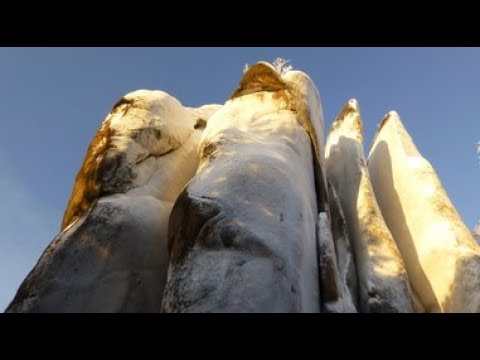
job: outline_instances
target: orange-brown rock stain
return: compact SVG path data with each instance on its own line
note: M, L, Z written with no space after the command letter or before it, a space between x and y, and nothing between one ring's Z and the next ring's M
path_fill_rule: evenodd
M61 229L63 230L70 224L85 214L92 205L98 198L102 189L101 170L104 164L114 131L110 127L107 120L96 134L89 146L82 165L76 177L71 195L66 209L64 213Z

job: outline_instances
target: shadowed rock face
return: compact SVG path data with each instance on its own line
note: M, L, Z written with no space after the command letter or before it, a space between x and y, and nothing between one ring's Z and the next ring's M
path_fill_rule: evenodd
M397 243L407 268L412 286L422 304L427 312L480 312L480 249L450 201L435 171L429 162L422 157L400 120L397 112L390 112L382 121L370 152L368 164L375 193L386 222Z
M152 198L137 198L120 195L109 199L100 199L97 204L87 216L79 220L71 227L57 236L47 248L37 264L20 287L7 312L144 312L159 311L165 282L168 259L166 248L166 238L168 215L171 209L171 204L159 202Z
M258 64L249 69L231 100L211 118L204 132L200 147L200 166L195 176L176 202L170 218L169 233L170 263L169 275L164 297L164 312L319 312L320 304L316 234L317 212L317 198L313 165L315 157L309 131L302 126L292 104L306 102L305 98L295 98L300 92L290 92L283 83L288 83L275 70L264 64ZM303 89L306 94L316 89ZM321 121L317 118L303 121ZM251 87L248 79L255 82Z
M334 249L334 254L336 258L329 261L332 264L333 270L337 269L340 285L336 287L344 289L336 295L332 297L334 305L331 312L357 312L359 299L358 290L358 281L352 246L345 219L344 213L339 199L333 186L329 180L328 186L329 194L329 217L325 220L330 222L331 231ZM324 295L321 303L327 303ZM342 304L338 310L337 302ZM321 230L318 236L320 238L323 232ZM326 276L321 274L321 277ZM336 264L333 266L334 261Z
M336 254L335 242L332 235L332 227L327 213L323 212L319 214L319 219L317 227L318 248L319 254L320 282L320 286L322 297L322 312L335 313L356 313L357 311L344 273L342 272L343 268L339 268L339 263Z
M20 287L7 312L145 312L160 311L168 263L167 240L168 218L175 199L196 170L198 164L197 148L202 129L194 129L200 117L207 118L220 107L212 106L196 109L185 108L174 98L164 92L141 90L126 95L115 106L105 120L90 146L78 175L64 216L61 233L50 243L37 264Z
M345 106L333 124L327 140L326 151L326 164L327 174L337 194L343 209L350 239L352 241L357 269L359 289L359 305L362 312L413 312L414 308L409 286L407 274L404 264L393 238L384 221L378 206L370 183L368 170L363 150L363 129L358 106L356 100L351 100Z

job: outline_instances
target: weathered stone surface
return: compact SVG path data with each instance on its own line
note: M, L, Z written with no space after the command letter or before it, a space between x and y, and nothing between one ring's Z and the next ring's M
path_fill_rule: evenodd
M355 313L357 312L352 300L350 292L348 288L341 277L339 270L335 248L334 241L332 237L331 226L328 214L322 211L319 216L317 235L319 244L318 248L319 254L320 280L320 288L322 296L322 312L333 313Z
M170 269L164 297L164 312L318 312L320 307L316 230L318 209L313 163L317 162L319 170L322 166L322 138L317 139L316 127L321 129L323 124L318 93L310 79L304 74L297 71L281 75L268 64L260 63L249 68L231 99L209 120L200 147L200 165L197 173L176 202L170 218L169 231Z
M163 203L151 198L143 199L119 195L116 197L101 199L88 215L79 219L69 228L56 237L47 248L34 268L20 287L7 312L140 312L159 311L168 262L166 247L166 236L168 215L171 209L171 203Z
M116 104L92 142L76 179L70 200L65 213L61 232L49 245L34 268L20 287L7 312L145 312L160 311L168 264L167 239L168 219L174 201L195 172L198 164L197 148L202 130L194 128L199 118L197 109L186 109L174 98L164 92L141 90L126 95ZM219 108L213 106L199 109L204 119Z
M329 196L329 208L331 228L340 280L342 284L346 298L350 299L356 310L359 306L358 281L352 246L349 237L344 215L340 201L330 180L328 184Z
M368 165L374 190L385 220L399 248L406 265L413 289L427 312L480 312L480 249L449 199L432 165L420 154L396 112L390 112L383 118L370 152Z
M20 287L6 312L327 312L480 312L480 247L477 243L480 229L468 230L448 198L432 166L419 153L395 112L391 112L383 119L374 140L367 165L364 154L362 122L356 100L350 100L333 123L325 147L322 108L319 93L312 81L305 73L291 70L284 60L278 59L272 64L260 62L246 69L239 84L225 105L205 105L197 108L187 107L165 92L141 90L127 94L116 103L92 141L76 178L58 236L51 242Z
M362 312L414 312L414 307L405 266L391 234L384 222L382 215L378 206L371 186L363 149L363 131L361 118L356 100L350 100L345 106L332 125L326 144L326 163L327 175L335 189L343 209L348 229L348 233L353 246L358 277L359 295L359 307Z

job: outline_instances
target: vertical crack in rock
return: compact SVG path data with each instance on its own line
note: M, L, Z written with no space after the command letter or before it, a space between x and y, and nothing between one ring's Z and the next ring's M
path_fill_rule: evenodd
M346 299L352 302L354 309L358 309L359 304L358 283L357 274L351 242L349 238L348 231L342 207L334 188L329 180L328 186L329 196L329 210L331 225L331 229L339 275Z
M332 125L326 144L326 167L328 176L340 200L344 213L348 229L348 233L353 245L358 276L360 308L362 312L414 312L414 307L405 266L393 238L384 221L371 186L363 150L363 130L357 100L349 100Z
M320 284L322 304L322 311L332 313L353 313L357 312L349 291L345 284L342 280L337 260L334 242L331 230L332 227L327 213L323 212L319 214L319 218L317 236L319 243L319 250Z

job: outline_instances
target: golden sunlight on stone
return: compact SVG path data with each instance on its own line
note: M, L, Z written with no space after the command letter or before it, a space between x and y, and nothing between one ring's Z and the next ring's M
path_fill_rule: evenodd
M273 63L261 62L248 66L223 105L209 104L194 108L186 106L168 93L158 90L138 90L122 96L100 125L88 148L72 187L59 232L22 283L6 312L216 312L344 313L480 312L480 224L473 232L465 226L431 165L419 152L395 111L389 112L380 123L367 159L364 152L364 134L359 102L355 99L348 100L325 134L322 101L317 87L306 73L293 69L286 60L278 59Z

